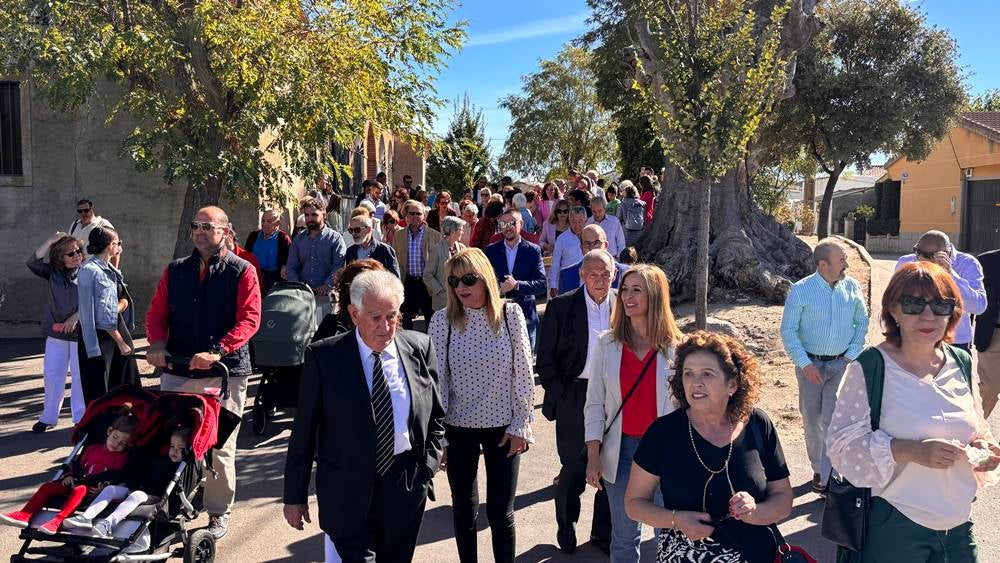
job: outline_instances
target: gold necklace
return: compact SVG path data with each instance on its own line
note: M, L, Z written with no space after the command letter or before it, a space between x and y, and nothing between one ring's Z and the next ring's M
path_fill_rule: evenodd
M689 415L688 420L688 425L690 441L696 458L704 469L710 474L703 489L703 494L702 511L707 513L707 490L714 477L724 472L732 495L735 493L728 471L728 467L733 449L733 437L734 425L730 421L729 430L729 445L727 455L722 468L715 470L708 467L699 454L694 438L693 426Z

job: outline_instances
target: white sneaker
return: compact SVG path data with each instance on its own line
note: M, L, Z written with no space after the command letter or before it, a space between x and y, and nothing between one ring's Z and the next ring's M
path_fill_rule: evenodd
M93 524L93 534L97 537L104 539L109 539L113 537L111 524L106 519L101 519Z
M82 514L64 520L63 524L66 528L75 529L88 529L93 527L93 521Z

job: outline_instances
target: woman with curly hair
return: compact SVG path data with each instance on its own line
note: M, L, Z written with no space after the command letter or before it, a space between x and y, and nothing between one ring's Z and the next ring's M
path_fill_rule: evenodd
M669 383L677 410L651 424L636 451L625 503L627 514L637 521L661 528L658 545L658 563L697 561L717 563L771 563L775 559L778 537L772 526L791 514L793 495L779 437L767 415L755 406L761 395L760 363L733 338L698 330L676 349L676 370ZM663 507L652 502L657 488L662 493Z
M624 274L610 314L610 330L599 337L585 371L588 376L587 397L584 409L584 430L587 447L586 481L596 488L606 490L612 520L611 559L614 563L638 562L642 525L625 514L625 494L633 464L633 456L645 432L656 419L674 410L668 394L668 382L675 347L681 335L671 311L668 279L660 268L652 265L636 265ZM582 277L601 276L599 283L608 289L615 271L613 257L605 251L597 250L586 255L581 269ZM590 262L603 260L604 267L590 269ZM595 282L587 278L588 289ZM591 305L588 292L588 316Z

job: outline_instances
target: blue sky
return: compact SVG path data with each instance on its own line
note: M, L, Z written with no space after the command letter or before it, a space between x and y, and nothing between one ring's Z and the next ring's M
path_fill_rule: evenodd
M471 102L483 110L493 155L500 155L511 117L497 105L502 97L520 91L521 77L537 70L539 58L553 58L565 43L582 34L589 11L584 0L509 0L502 2L490 0L468 0L455 10L454 19L468 20L468 43L450 61L436 83L440 97L449 101L438 113L436 131L443 133L452 114L451 101L468 93ZM917 0L909 3L925 11L930 23L948 30L958 43L961 64L968 75L968 85L974 93L1000 86L1000 63L997 56L997 23L1000 19L1000 0Z

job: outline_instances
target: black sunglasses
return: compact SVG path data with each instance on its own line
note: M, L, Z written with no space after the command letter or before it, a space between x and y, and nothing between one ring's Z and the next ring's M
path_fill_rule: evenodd
M566 214L568 213L568 209L558 209L554 212L557 214Z
M87 213L92 212L93 208L89 208L81 209L78 208L76 211L77 211L77 213L82 215L83 214Z
M356 235L366 230L368 228L362 227L353 227L347 229L350 234L355 235Z
M65 257L74 257L78 255L83 255L83 251L82 250L78 248L78 249L74 250L71 252L64 254Z
M929 300L912 296L902 296L899 301L902 313L908 315L920 315L929 304L932 313L936 316L951 316L954 312L957 305L956 299L952 298L937 298Z
M448 276L447 281L448 285L454 289L458 288L460 283L467 287L472 287L482 279L477 275L472 273L468 273L460 277L454 276Z

